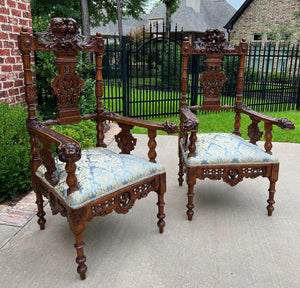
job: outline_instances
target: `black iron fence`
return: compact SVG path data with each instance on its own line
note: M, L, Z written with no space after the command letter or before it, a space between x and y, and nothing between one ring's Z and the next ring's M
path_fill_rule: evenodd
M180 48L184 33L176 30L169 38L159 31L157 26L154 32L151 26L149 30L141 29L140 34L136 33L136 37L122 36L121 46L116 38L106 40L106 52L103 59L104 93L104 102L107 108L124 115L145 118L149 117L177 115L180 100L181 62ZM300 51L299 44L250 44L249 53L246 59L245 84L243 102L258 111L281 111L295 109L300 109ZM236 98L236 83L238 68L238 58L234 56L224 57L223 68L228 79L222 91L221 105L233 105ZM201 56L193 56L189 61L189 87L187 100L191 105L200 104L203 94L202 88L198 81L201 74L204 70L204 65Z

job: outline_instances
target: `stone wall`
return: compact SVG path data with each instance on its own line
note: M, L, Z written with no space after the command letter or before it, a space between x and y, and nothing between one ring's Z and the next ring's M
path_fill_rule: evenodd
M272 40L272 32L274 31L274 27L279 27L281 23L286 23L290 30L294 30L294 34L290 40L296 42L296 39L300 37L300 28L296 29L296 23L300 24L300 19L296 19L294 15L294 11L300 10L300 0L253 0L253 1L235 23L229 37L234 43L238 42L245 36L248 42L259 41L264 42ZM262 40L255 40L253 35L261 35Z
M17 37L21 30L22 26L28 27L30 33L32 30L32 23L30 5L30 0L0 0L0 103L6 102L12 105L15 105L20 102L24 102L23 72L22 62L18 48Z

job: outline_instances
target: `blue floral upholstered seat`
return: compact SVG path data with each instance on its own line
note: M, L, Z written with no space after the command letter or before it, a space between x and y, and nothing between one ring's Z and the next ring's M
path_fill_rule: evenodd
M188 157L188 150L183 153L186 165L191 166L220 165L220 164L229 165L240 164L275 163L279 163L279 160L276 156L268 154L261 148L248 142L242 138L236 135L228 133L205 133L201 134L197 134L195 157ZM183 149L182 144L180 149Z
M67 196L67 191L68 187L66 183L67 174L65 168L65 164L56 158L56 165L57 169L54 173L59 181L55 188L46 180L44 175L46 170L42 164L36 172L36 175L56 192L61 198L65 200L66 204L73 209L78 208L94 200L107 195L135 183L155 175L160 174L165 172L165 168L161 164L152 163L145 159L133 155L119 154L106 148L92 148L82 151L81 158L77 163L76 175L78 180L78 186L79 190Z

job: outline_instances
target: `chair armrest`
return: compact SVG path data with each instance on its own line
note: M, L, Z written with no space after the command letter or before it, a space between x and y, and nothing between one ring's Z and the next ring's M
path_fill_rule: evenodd
M136 126L146 128L149 130L161 130L165 132L170 135L174 134L178 132L178 126L174 123L167 121L163 123L154 122L146 120L139 119L123 116L120 115L114 112L108 112L106 111L102 113L101 112L100 117L104 120L109 120L114 121L118 123L127 125L132 126Z
M148 144L149 150L148 155L149 161L155 163L156 161L155 159L157 155L155 150L156 146L155 138L157 134L157 130L161 130L166 132L168 134L174 134L178 132L178 126L174 123L167 121L163 123L152 122L150 121L122 116L114 112L106 112L106 111L100 114L101 120L108 120L117 122L122 129L120 133L114 137L117 142L122 154L130 154L131 151L134 150L137 140L129 131L135 126L142 127L148 129L148 135L149 139Z
M43 145L43 147L40 151L40 156L43 163L47 170L45 174L46 179L50 184L54 186L58 183L58 179L54 176L53 172L56 171L55 162L50 147L55 143L58 147L58 156L61 162L66 162L65 169L68 175L66 181L69 187L67 193L68 195L78 190L77 179L75 174L76 166L75 162L81 158L81 147L79 143L71 138L64 135L56 131L51 129L42 123L38 121L30 121L27 126L28 132L37 136L39 140Z
M181 130L186 131L192 131L197 132L198 130L199 120L191 110L186 106L179 108L179 112L181 116L181 127L180 125Z
M295 130L295 124L286 118L276 118L262 114L253 110L245 104L236 107L236 112L245 114L249 116L252 122L248 127L248 135L250 139L250 143L255 144L259 141L263 133L259 130L258 123L262 121L264 122L264 127L265 133L264 137L265 139L265 143L264 145L266 153L271 154L272 144L271 142L273 137L272 132L273 125L277 126L284 130Z
M251 120L253 118L256 120L265 122L269 123L273 125L277 125L279 127L284 130L293 130L296 128L295 127L294 123L286 118L276 118L262 114L253 110L248 106L244 104L243 104L235 108L237 111L245 114L249 116L250 116Z
M197 131L198 133L199 120L192 112L187 106L184 106L178 109L181 116L180 119L181 123L180 124L180 130L179 139L183 139L181 140L184 141L185 149L187 149L186 147L188 142L187 141L188 137L187 132L191 132L191 134L189 138L189 144L188 148L189 150L188 157L192 157L196 155L195 150L196 152Z

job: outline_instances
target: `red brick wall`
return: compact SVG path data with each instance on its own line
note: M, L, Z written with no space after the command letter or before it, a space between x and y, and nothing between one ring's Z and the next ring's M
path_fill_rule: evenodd
M23 73L22 62L18 48L17 37L21 30L22 26L28 27L30 33L32 30L32 23L30 7L30 0L0 0L0 102L6 102L12 105L14 105L20 102L24 102Z

